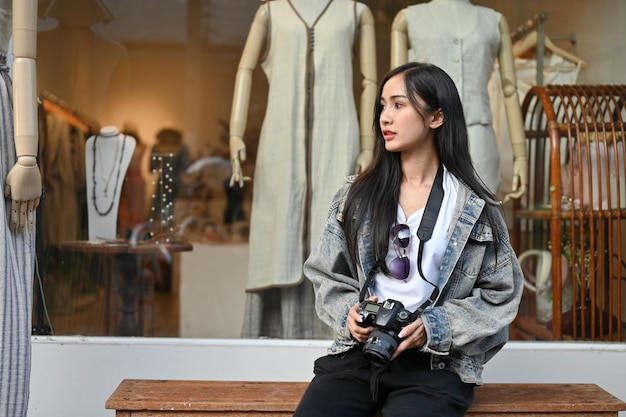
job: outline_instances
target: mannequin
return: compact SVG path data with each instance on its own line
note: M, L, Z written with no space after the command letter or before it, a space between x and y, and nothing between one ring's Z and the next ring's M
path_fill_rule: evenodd
M87 140L85 149L87 202L88 212L88 233L90 241L113 240L117 238L117 219L120 197L125 175L135 149L136 141L134 137L120 133L116 126L104 126L97 135L92 136Z
M36 159L38 150L38 120L36 96L34 87L36 83L35 75L36 71L36 16L37 4L36 0L14 1L17 6L13 12L13 52L14 56L13 69L14 84L13 89L14 127L15 151L18 158L17 163L11 170L6 178L5 189L5 196L12 201L10 228L20 234L27 226L29 233L34 230L34 212L38 205L42 190L41 185L41 177ZM2 9L10 11L9 0L3 0ZM3 39L2 47L6 48L8 41ZM6 49L1 52L6 55Z
M514 158L511 149L511 143L504 103L504 97L502 92L499 72L495 72L489 84L489 92L493 117L493 124L497 139L501 159L502 183L502 191L511 190L512 167L509 161ZM583 67L582 63L571 62L556 54L550 54L543 57L543 79L544 85L555 84L578 84L581 71ZM521 103L530 89L537 83L537 59L515 57L515 70L519 95Z
M248 291L295 286L302 282L302 265L323 226L328 201L350 173L362 171L371 161L374 144L372 125L372 111L376 94L376 73L374 20L370 9L362 3L342 0L274 0L260 6L255 16L238 66L230 122L230 151L232 170L230 185L241 187L248 178L242 173L241 164L246 158L246 148L243 138L246 125L253 71L259 61L269 81L268 103L257 153L251 220ZM353 98L352 83L353 66L351 55L358 41L360 71L363 77L358 118ZM307 79L311 84L309 95L306 87Z
M0 0L0 174L4 187L6 200L2 200L3 221L0 227L0 238L4 253L0 262L0 346L9 348L0 350L0 361L3 370L0 374L0 407L3 415L26 417L27 413L30 384L32 313L35 237L35 211L39 203L42 188L41 177L37 163L38 142L37 119L37 105L35 93L37 0ZM6 59L11 34L13 42L13 85L9 77ZM5 209L10 200L10 213Z
M391 66L395 67L408 61L427 61L439 66L450 74L458 88L464 107L470 138L470 149L478 174L490 189L495 192L499 191L501 180L499 156L488 99L487 85L497 56L514 160L511 192L504 197L504 201L521 196L526 190L528 179L526 144L517 86L509 27L504 17L494 10L474 5L468 0L432 0L426 3L410 6L400 11L392 22L391 39Z
M39 92L47 91L57 96L83 113L99 120L106 124L122 123L118 115L126 116L125 104L127 100L129 77L126 48L120 43L97 34L90 29L93 24L107 24L114 18L103 0L50 0L49 5L40 11L41 17L54 19L59 23L55 28L38 33L38 61L37 86Z

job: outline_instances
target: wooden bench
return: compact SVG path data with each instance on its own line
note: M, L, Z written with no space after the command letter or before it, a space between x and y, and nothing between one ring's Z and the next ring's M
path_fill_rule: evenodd
M106 408L116 410L116 417L202 417L206 416L269 417L284 417L292 415L308 383L304 382L249 382L215 381L153 380L139 380L125 379L117 388L106 402ZM492 384L483 385L475 390L475 400L468 412L469 417L494 417L502 415L524 417L545 415L549 413L550 417L589 416L617 416L619 411L626 411L626 404L594 384Z

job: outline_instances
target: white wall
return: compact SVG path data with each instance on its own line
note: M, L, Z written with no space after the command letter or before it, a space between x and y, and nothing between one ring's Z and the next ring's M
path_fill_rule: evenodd
M324 354L329 341L282 340L117 338L33 337L33 349L29 417L114 417L114 411L103 408L107 399L123 378L137 379L240 380L308 381L312 376L313 359ZM626 402L626 344L604 343L511 342L485 367L485 382L549 382L594 383Z
M181 253L180 278L180 337L187 338L239 338L243 324L246 298L245 287L248 270L248 244L216 245L206 245L195 243L192 251Z

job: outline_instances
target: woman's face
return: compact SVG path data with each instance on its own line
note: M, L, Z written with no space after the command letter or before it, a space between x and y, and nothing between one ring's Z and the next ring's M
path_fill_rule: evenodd
M412 105L407 95L403 75L398 74L387 81L382 90L381 101L382 110L379 120L385 143L386 150L392 152L415 151L426 145L431 145L434 134L432 123L436 112L428 115L424 118ZM418 96L418 101L422 101Z

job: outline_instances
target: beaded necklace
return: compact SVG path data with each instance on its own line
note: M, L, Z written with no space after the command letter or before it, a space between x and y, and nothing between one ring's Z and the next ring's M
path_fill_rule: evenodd
M127 136L124 135L119 161L115 184L111 203L106 211L101 211L98 206L97 202L96 191L97 182L96 179L97 141L100 136L96 135L94 139L92 147L93 153L93 166L92 170L93 192L92 199L94 208L99 215L104 216L108 215L111 211L114 205L118 187L122 163ZM105 186L105 197L106 195L106 188L108 188L108 180ZM112 174L115 163L114 160L111 172ZM116 145L116 152L117 150L117 143ZM109 176L109 182L111 176Z
M100 170L102 177L103 182L104 180L104 186L103 190L105 199L108 195L108 191L109 187L115 168L115 159L116 161L120 150L119 142L116 136L115 141L115 153L112 159L113 162L107 177L104 174L105 166L103 158L103 152L98 152L99 156L100 164L101 165Z

